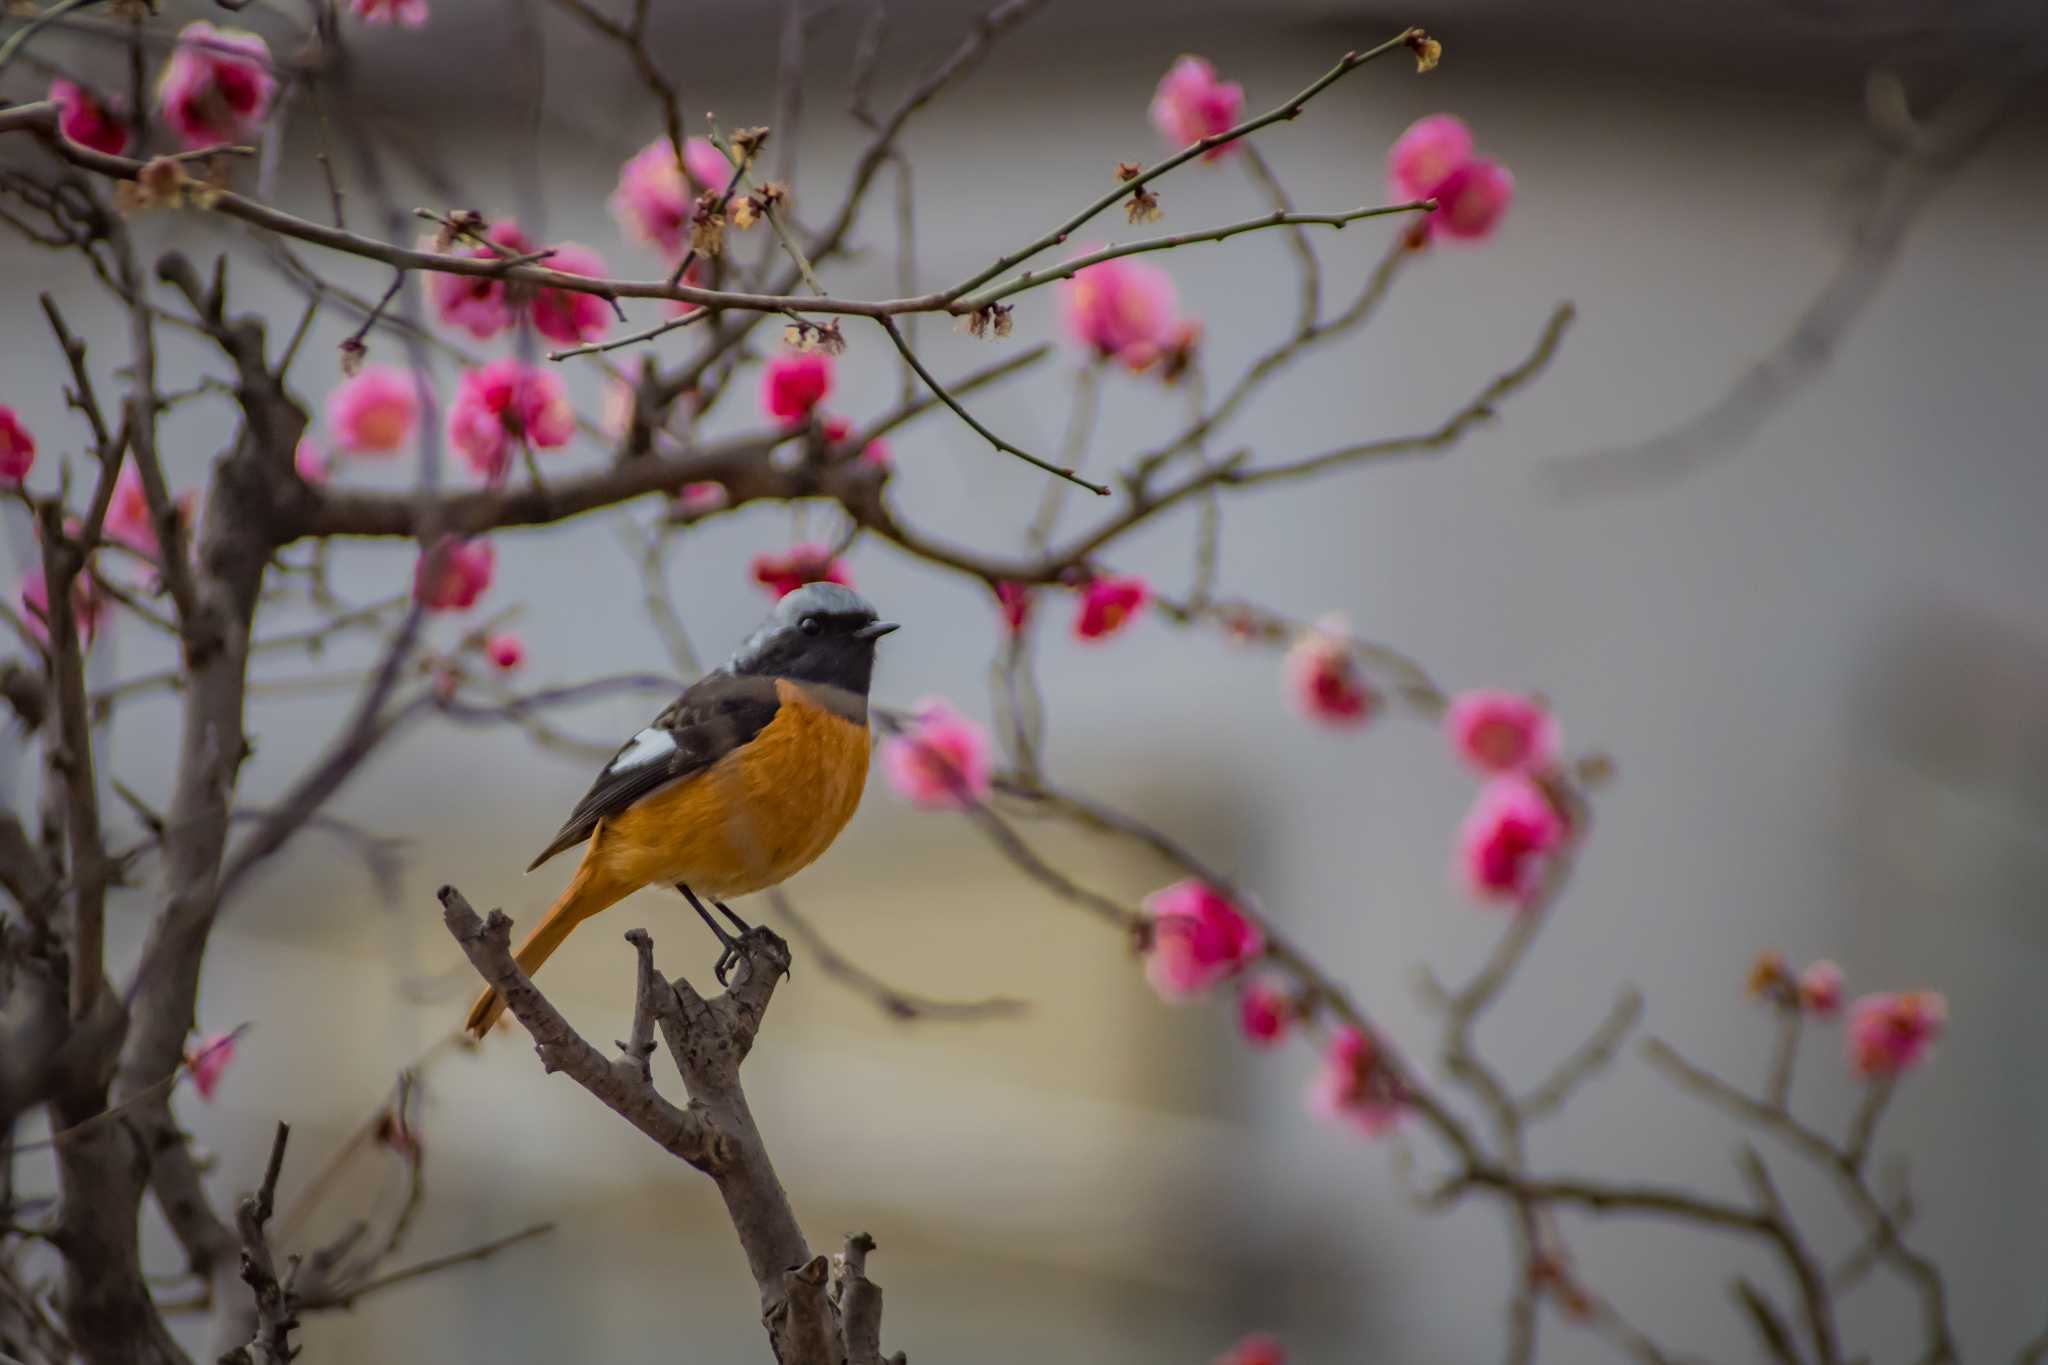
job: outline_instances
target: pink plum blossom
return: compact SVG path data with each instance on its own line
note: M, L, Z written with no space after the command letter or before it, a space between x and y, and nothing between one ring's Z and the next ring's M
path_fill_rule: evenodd
M177 45L159 77L156 93L166 121L189 150L252 140L269 111L276 89L267 42L258 34L234 29L219 29L204 21L193 21L180 30Z
M1472 136L1464 123L1452 115L1438 113L1415 122L1395 143L1389 155L1389 184L1394 196L1408 201L1435 197L1439 207L1418 228L1420 241L1436 233L1463 240L1479 240L1491 235L1513 200L1513 175L1496 162L1475 155Z
M1387 1068L1373 1039L1356 1028L1345 1026L1337 1028L1323 1054L1322 1065L1311 1084L1308 1107L1319 1117L1348 1126L1365 1137L1378 1137L1389 1131L1401 1116L1404 1107L1399 1083Z
M609 205L613 215L627 233L673 257L683 255L697 196L706 189L723 191L730 178L732 166L706 138L690 138L685 141L682 168L677 165L672 144L667 137L658 137L625 163Z
M1514 190L1513 174L1496 162L1483 158L1475 158L1453 172L1434 192L1439 208L1427 221L1432 229L1452 238L1475 241L1490 237L1511 204Z
M1149 586L1143 579L1135 577L1106 577L1093 580L1082 590L1081 606L1074 627L1076 637L1086 642L1104 639L1119 632L1144 609L1150 598Z
M1552 858L1569 838L1569 826L1542 785L1522 774L1506 774L1493 778L1482 788L1459 833L1459 860L1467 889L1476 899L1526 906L1539 891Z
M543 288L536 290L530 310L534 327L542 336L563 346L573 346L602 337L615 319L611 307L599 296L567 289ZM554 254L544 263L550 268L567 274L602 278L607 272L606 262L595 250L573 243L564 243L554 248Z
M1450 114L1435 114L1416 121L1397 139L1389 153L1388 176L1391 196L1400 201L1430 198L1440 184L1474 155L1474 140L1465 122Z
M234 1059L237 1041L235 1033L203 1036L185 1059L195 1087L203 1100L211 1102L228 1067Z
M1141 261L1119 258L1084 267L1058 286L1064 326L1072 340L1104 359L1115 359L1134 372L1151 366L1173 345L1177 334L1176 295L1172 280L1164 270Z
M429 276L428 289L437 317L446 325L462 328L478 339L489 339L513 325L520 312L503 280L488 276L472 276L436 272ZM503 254L528 255L535 250L532 240L510 219L498 222L482 234L503 252L478 244L459 254L473 260L500 260Z
M116 480L103 523L103 530L107 536L145 554L154 555L158 549L158 536L140 471L132 461L124 465Z
M330 434L338 451L352 455L396 453L413 439L421 409L420 385L412 373L389 366L370 365L335 388L327 397L326 416Z
M1175 62L1160 82L1150 107L1151 122L1175 151L1227 130L1240 121L1245 97L1241 84L1220 81L1211 63L1198 56L1183 56ZM1204 160L1215 160L1236 149L1238 144L1234 141L1215 146L1204 154Z
M1028 585L1005 580L995 584L994 590L1005 627L1010 635L1015 636L1022 633L1029 621L1035 594Z
M836 446L847 443L856 433L850 420L842 416L827 417L822 425L822 432L826 440ZM862 462L885 469L891 467L893 456L885 440L878 438L869 442L860 449L858 457Z
M32 470L37 452L36 442L13 408L0 404L0 484L20 485Z
M484 651L491 664L501 671L512 671L521 666L526 656L526 649L520 636L510 632L499 632L488 637L484 645Z
M1283 984L1272 980L1257 980L1246 984L1239 996L1240 1028L1247 1040L1257 1047L1270 1048L1284 1041L1291 1030L1295 1019L1295 1006L1291 996Z
M52 80L48 98L59 106L59 130L64 137L77 144L113 155L119 155L125 150L129 139L128 127L119 115L119 105L111 100L103 100L89 88L62 78Z
M768 588L779 599L807 583L823 581L851 586L852 580L842 561L832 557L828 546L805 542L784 553L759 555L752 562L752 575L756 582Z
M1482 774L1518 772L1541 773L1550 770L1557 762L1562 748L1561 730L1549 710L1537 699L1512 692L1495 690L1472 690L1453 697L1445 715L1445 730L1455 752L1466 764Z
M1285 673L1290 691L1306 716L1337 728L1363 724L1376 709L1378 698L1362 677L1348 641L1349 632L1341 620L1333 617L1302 633L1289 648L1285 661Z
M1850 1058L1857 1072L1866 1077L1893 1077L1923 1062L1943 1033L1947 1020L1946 998L1934 991L1865 994L1849 1007L1847 1035Z
M676 501L678 510L689 516L702 516L722 509L729 504L729 495L724 485L715 481L700 481L685 484L678 493Z
M332 468L329 458L310 437L302 437L295 448L294 466L301 479L310 485L324 484L331 478Z
M1815 1015L1828 1016L1837 1013L1841 1008L1843 996L1843 974L1839 966L1830 960L1822 959L1809 964L1799 975L1797 981L1797 995L1801 1007Z
M515 358L503 357L463 373L448 419L448 439L469 465L488 480L500 479L508 468L516 442L522 439L536 449L557 449L567 444L575 433L575 418L560 377L551 371L524 364Z
M814 409L831 392L834 368L832 358L822 352L781 352L770 359L764 368L761 391L761 406L767 415L793 427L808 421Z
M1264 932L1220 891L1197 879L1186 879L1153 893L1143 904L1151 922L1145 969L1148 980L1163 999L1176 1002L1194 999L1235 974L1264 951Z
M429 16L428 0L349 0L349 8L361 21L374 26L389 26L395 23L403 27L416 29L425 25Z
M953 710L942 698L925 698L914 707L914 720L905 732L884 739L879 755L884 772L894 790L917 806L938 809L965 809L987 799L992 777L991 746L987 732L979 724Z
M495 567L495 547L487 540L448 537L419 557L415 581L415 599L430 611L463 611L472 607L491 584Z

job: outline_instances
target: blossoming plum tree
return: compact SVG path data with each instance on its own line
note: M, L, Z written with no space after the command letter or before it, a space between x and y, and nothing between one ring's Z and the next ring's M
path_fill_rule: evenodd
M325 197L279 203L243 170L250 143L281 149L296 96L330 89L353 23L433 31L427 0L356 0L303 31L252 7L249 29L123 10L74 61L44 56L41 33L82 2L61 0L0 47L0 198L6 226L72 272L42 317L69 372L68 413L34 393L0 392L0 484L37 559L1 614L17 645L0 690L46 757L35 814L0 813L0 878L10 898L0 950L0 1133L43 1111L57 1197L41 1209L0 1180L10 1238L0 1250L0 1357L31 1362L184 1362L137 1238L145 1201L164 1212L213 1321L214 1357L288 1361L302 1322L403 1279L476 1261L535 1229L395 1271L407 1224L281 1259L270 1227L285 1130L256 1192L228 1214L175 1118L189 1084L203 1103L232 1080L236 1033L199 1034L201 972L216 919L257 867L310 827L339 828L374 864L386 850L326 807L373 751L436 718L545 730L548 706L620 690L670 691L671 678L604 678L524 696L508 690L528 645L483 607L506 528L648 513L648 602L682 672L693 668L661 577L661 545L703 521L756 502L824 503L834 533L763 551L729 580L780 595L810 581L849 582L844 551L860 535L984 589L999 636L996 726L941 698L881 714L881 773L913 805L971 820L1022 873L1119 932L1161 998L1184 1005L1229 998L1249 1044L1316 1050L1306 1109L1368 1143L1426 1137L1434 1154L1425 1207L1486 1198L1505 1212L1518 1268L1506 1314L1508 1360L1533 1360L1545 1317L1601 1333L1649 1362L1666 1349L1576 1272L1558 1213L1584 1209L1677 1219L1750 1239L1777 1258L1780 1286L1747 1285L1740 1303L1775 1358L1841 1365L1837 1285L1758 1157L1745 1161L1750 1200L1536 1170L1523 1133L1615 1055L1641 1006L1625 991L1608 1021L1533 1087L1512 1086L1475 1049L1473 1023L1504 991L1594 840L1592 812L1605 761L1569 751L1547 700L1501 689L1448 693L1418 663L1326 616L1312 620L1218 594L1215 515L1204 516L1193 586L1181 593L1118 566L1127 533L1241 490L1449 448L1542 372L1572 318L1560 307L1517 360L1433 428L1298 456L1251 450L1212 460L1203 444L1300 356L1357 333L1402 275L1500 231L1515 184L1453 115L1421 119L1387 153L1390 204L1299 212L1257 140L1369 61L1406 54L1426 73L1443 50L1419 28L1356 51L1264 113L1199 55L1174 61L1149 102L1165 155L1109 167L1064 216L952 286L890 299L840 298L825 283L909 125L1042 1L1003 0L891 107L864 110L869 135L841 201L769 178L761 149L790 128L690 129L639 2L622 20L584 0L556 2L616 46L660 131L622 163L609 207L630 247L659 257L658 277L616 277L597 248L532 239L511 218L443 205L417 242L373 174L346 184L324 157ZM1308 723L1361 733L1406 719L1442 729L1445 757L1481 779L1468 817L1445 841L1474 903L1503 911L1498 948L1464 985L1434 988L1445 1034L1433 1060L1380 1029L1333 964L1285 931L1286 915L1164 829L1057 784L1037 733L1032 643L1059 605L1073 636L1108 650L1151 621L1282 654L1275 671ZM783 1365L875 1365L885 1357L870 1237L814 1254L747 1113L739 1073L792 951L767 929L748 932L733 986L712 999L656 970L651 939L637 930L632 1032L615 1059L585 1040L512 961L504 916L479 917L452 886L441 896L450 933L556 1068L723 1191ZM1943 1032L1945 1002L1926 989L1867 995L1848 1007L1844 1053L1866 1096L1841 1140L1791 1106L1800 1029L1841 1012L1844 972L1824 961L1796 974L1765 954L1750 983L1781 1025L1768 1086L1744 1091L1654 1044L1649 1061L1741 1123L1776 1133L1829 1174L1861 1228L1863 1260L1920 1288L1926 1360L1955 1358L1939 1277L1866 1173L1882 1109ZM1051 308L1080 361L1079 412L1099 383L1208 384L1201 402L1105 483L996 434L969 405L1048 354L1007 345L1018 307ZM945 543L898 511L890 437L922 420L951 423L1103 509L1073 538L1057 539L1059 505L1025 531L1026 550ZM1296 326L1238 376L1206 373L1202 325L1172 281L1173 249L1265 230L1287 234L1300 288ZM257 663L368 628L383 645L320 756L260 809L239 794L261 724ZM197 233L252 229L308 291L297 320L241 312L227 265L147 253L153 215L173 212ZM1091 892L1047 862L1011 821L1019 810L1132 839L1173 871L1139 907ZM138 690L182 689L181 751L167 792L132 792L107 771L98 742L110 712ZM238 435L198 489L174 487L178 405L158 362L171 346L200 359L237 413ZM1247 176L1260 207L1243 221L1077 247L1118 206L1132 226L1166 216L1165 178L1189 163ZM1326 303L1313 232L1386 217L1382 256L1354 298ZM85 659L107 631L160 631L177 643L182 670L89 687ZM343 541L410 544L388 600L352 603L328 575L329 547ZM417 1184L424 1149L406 1076L345 1150L381 1151ZM835 382L835 356L852 345L884 347L901 361L905 396L871 416ZM996 352L982 370L941 380L902 324L920 314L953 319ZM106 958L105 905L117 886L154 911L146 947L125 971ZM92 356L66 316L95 285L129 323L126 354ZM360 298L319 276L316 253L342 253L392 269L383 298ZM822 966L903 1018L938 1012L819 949ZM586 356L609 372L605 412L579 416L559 372ZM358 324L327 365L301 351L314 319L336 309ZM676 1105L649 1078L657 1035L675 1058L692 1103ZM1280 1365L1284 1344L1254 1333L1227 1353L1238 1365ZM414 489L372 487L357 462L399 467L417 450ZM698 424L721 404L754 420L741 436L712 438ZM367 199L384 213L380 231L349 224L343 206ZM750 232L778 244L747 267L729 247Z

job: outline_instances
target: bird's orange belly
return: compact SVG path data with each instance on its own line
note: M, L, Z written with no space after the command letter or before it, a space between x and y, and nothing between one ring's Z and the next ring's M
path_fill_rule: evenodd
M749 742L703 772L655 793L600 825L594 852L607 875L632 885L685 883L701 896L718 900L753 893L780 883L818 858L839 834L859 805L869 761L868 727L836 715L810 699L797 685L782 681L776 686L782 702L773 719Z

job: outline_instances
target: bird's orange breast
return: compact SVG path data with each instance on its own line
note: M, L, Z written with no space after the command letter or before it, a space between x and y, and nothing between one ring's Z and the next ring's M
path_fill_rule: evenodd
M701 772L656 792L599 826L592 854L608 876L632 885L685 883L702 896L719 899L752 893L780 883L818 858L839 834L859 805L869 762L868 726L829 711L799 685L783 679L775 684L780 704L772 720L748 742Z

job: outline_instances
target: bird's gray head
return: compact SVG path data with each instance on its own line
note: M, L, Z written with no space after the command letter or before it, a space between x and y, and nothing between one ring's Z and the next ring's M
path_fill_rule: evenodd
M828 686L865 699L870 684L876 640L898 627L880 621L874 608L857 593L839 584L814 581L786 594L725 667L729 672L784 678Z

